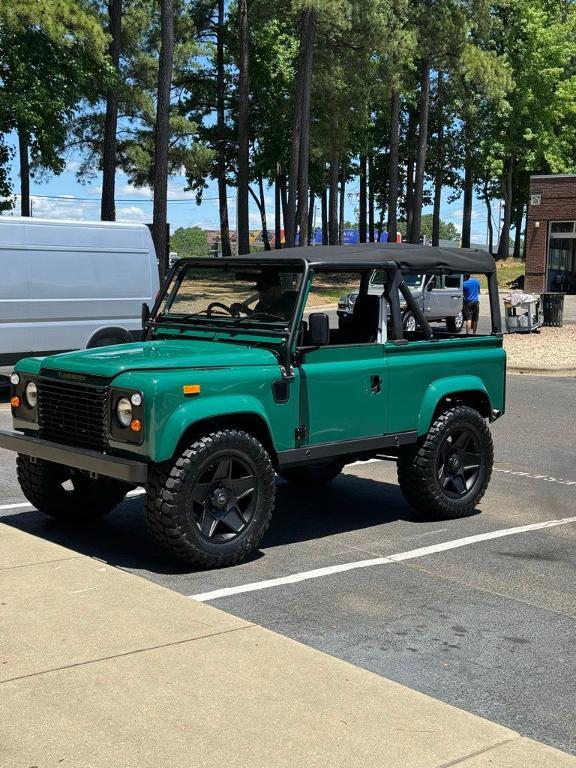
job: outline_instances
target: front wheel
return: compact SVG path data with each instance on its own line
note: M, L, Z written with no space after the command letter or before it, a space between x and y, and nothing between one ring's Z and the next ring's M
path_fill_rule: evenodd
M151 470L145 505L145 519L149 532L156 541L184 561L207 568L227 566L239 562L258 546L270 523L275 497L275 473L269 456L257 439L243 431L223 430L209 434L195 441L171 462L157 466Z
M451 317L447 318L446 323L447 330L451 333L457 334L461 332L463 328L464 324L464 316L462 310L455 317Z
M104 477L92 478L83 472L50 462L38 459L34 462L29 456L17 455L17 476L24 495L37 510L57 520L65 522L85 522L99 518L111 512L124 498L132 486L118 480Z
M493 464L493 445L491 435L486 422L476 410L466 406L457 406L446 411L437 418L421 443L402 451L398 460L398 477L400 486L405 499L416 511L438 519L450 519L464 516L472 512L484 495L491 476Z
M411 332L415 332L418 327L417 321L412 311L408 310L404 312L402 320L403 328L406 331Z

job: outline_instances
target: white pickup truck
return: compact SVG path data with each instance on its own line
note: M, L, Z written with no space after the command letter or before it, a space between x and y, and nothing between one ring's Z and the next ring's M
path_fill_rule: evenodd
M462 329L464 324L463 311L463 275L440 275L406 274L403 279L429 321L444 321L450 333L459 333ZM358 294L350 293L339 298L337 311L340 327L344 326L351 320L356 299ZM401 297L401 306L403 313L403 325L405 330L412 331L416 330L416 319ZM381 295L384 289L382 275L376 271L371 276L368 290L368 294Z

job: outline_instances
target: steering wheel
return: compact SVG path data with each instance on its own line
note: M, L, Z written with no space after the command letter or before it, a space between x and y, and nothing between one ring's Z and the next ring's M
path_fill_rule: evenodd
M208 305L206 312L210 318L213 314L212 310L216 308L224 310L228 314L232 316L235 314L231 308L222 303L218 302L213 302Z

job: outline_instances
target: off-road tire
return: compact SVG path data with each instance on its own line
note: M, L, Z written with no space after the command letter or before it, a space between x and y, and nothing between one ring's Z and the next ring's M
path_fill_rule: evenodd
M419 329L418 322L415 317L415 316L411 310L406 310L403 314L402 318L402 322L403 330L410 332L415 332Z
M17 475L20 486L25 496L37 510L59 521L73 523L81 523L97 519L109 513L120 504L132 486L121 481L106 477L92 478L85 474L54 463L38 459L34 463L29 456L17 455ZM62 484L68 480L75 486L71 489L65 489Z
M479 503L485 492L491 476L493 464L493 444L490 431L485 421L477 411L467 406L456 406L440 414L432 424L428 433L418 444L402 450L398 460L398 476L399 484L405 499L412 508L423 515L438 519L452 519L468 515ZM459 428L469 430L476 441L482 462L478 472L478 478L462 498L449 498L441 486L438 470L439 454L444 443L453 431Z
M289 483L306 487L320 486L328 483L335 479L341 472L344 466L344 462L336 461L329 461L307 466L285 469L278 473L280 477Z
M222 430L204 436L196 440L178 456L171 461L152 466L149 472L149 481L146 489L145 520L149 533L156 542L185 562L205 568L218 568L238 563L257 547L269 526L275 502L275 474L270 457L259 441L248 433L238 430ZM231 541L215 543L208 541L202 536L192 510L191 495L211 458L218 462L225 454L237 457L253 469L257 487L257 495L252 516L244 529Z
M462 319L460 326L456 322L456 317L448 317L446 320L446 325L447 329L450 333L457 334L462 331L465 324L463 314L461 311Z

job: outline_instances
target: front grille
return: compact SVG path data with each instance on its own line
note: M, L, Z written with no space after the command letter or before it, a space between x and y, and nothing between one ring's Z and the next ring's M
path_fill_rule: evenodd
M107 449L107 431L108 385L91 385L42 377L38 380L38 413L40 436L59 443L81 447L92 448L102 451Z

